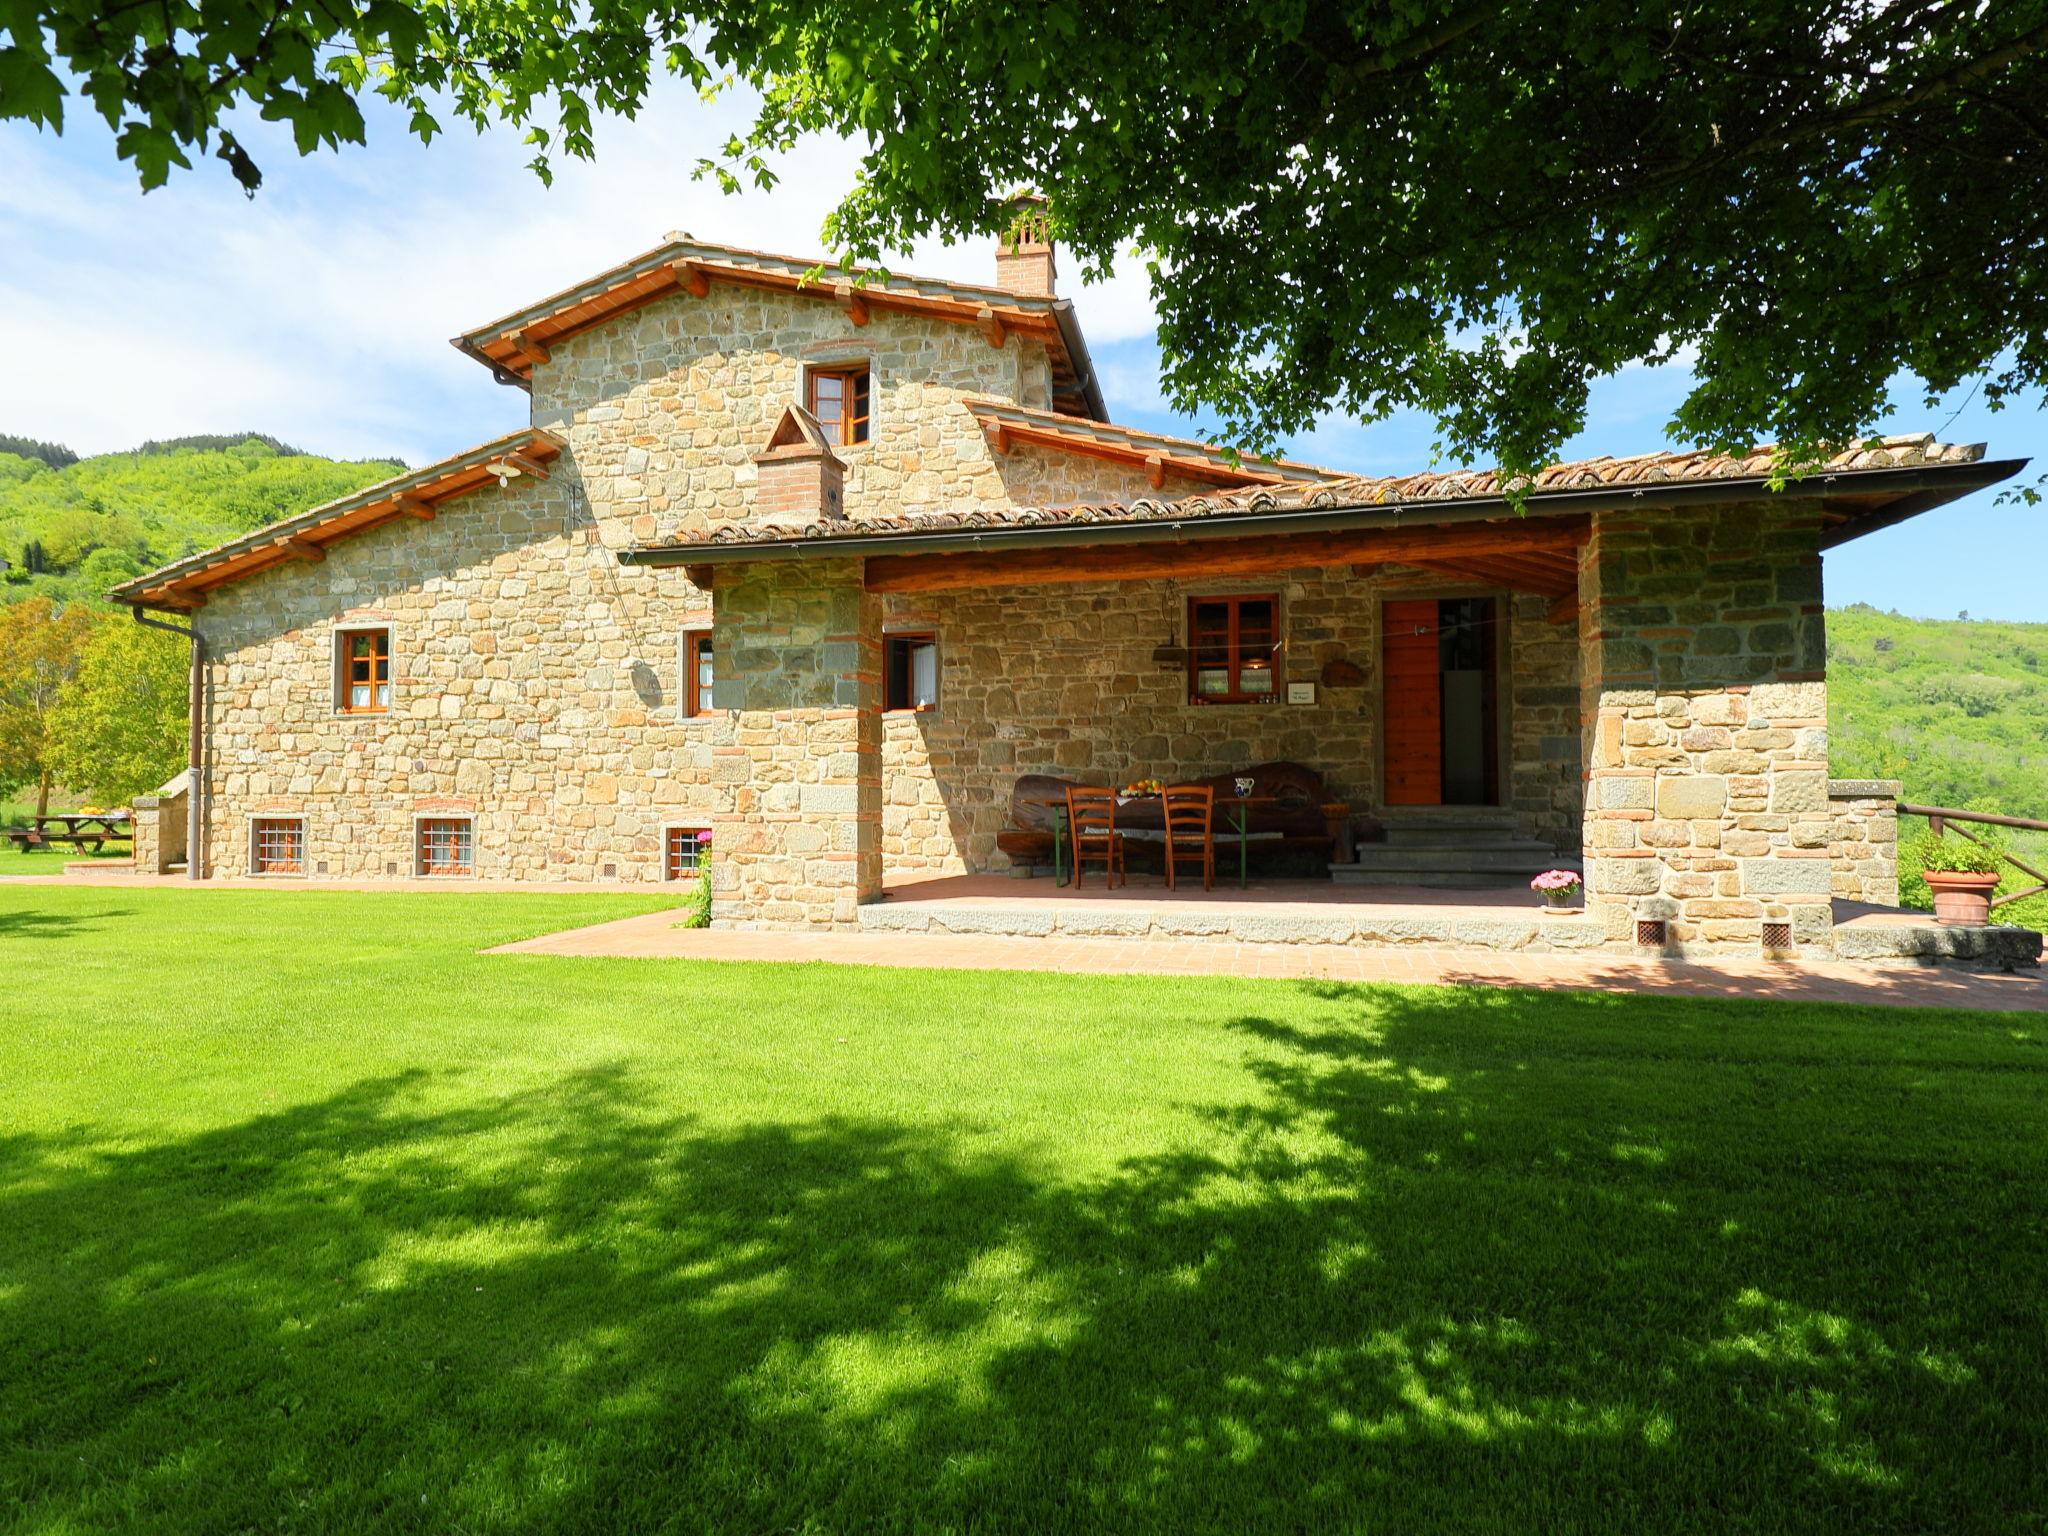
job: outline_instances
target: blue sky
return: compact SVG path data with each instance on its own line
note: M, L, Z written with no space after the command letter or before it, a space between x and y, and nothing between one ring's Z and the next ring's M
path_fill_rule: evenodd
M267 174L263 191L248 201L214 160L144 197L98 121L76 109L64 138L0 124L0 302L9 318L9 365L0 371L0 430L63 442L89 454L185 433L260 430L331 456L399 455L417 465L492 436L524 420L527 400L451 349L447 338L658 243L669 230L801 255L818 251L817 226L858 166L853 145L814 140L783 160L778 188L729 198L688 175L701 148L721 141L746 112L743 99L710 105L669 87L636 122L603 125L596 164L559 163L552 188L532 176L516 133L454 134L423 149L390 113L372 112L369 148L300 159L264 124L244 127ZM1988 491L1832 552L1825 568L1830 603L1865 602L1914 614L2048 621L2048 587L2040 563L2048 510L1999 505ZM1062 289L1076 298L1116 420L1200 436L1203 424L1171 413L1160 398L1153 316L1141 268L1133 260L1106 284L1082 288L1065 272ZM1993 456L2037 459L2026 480L2048 468L2048 414L2037 402L1992 413L1965 388L1930 409L1913 381L1900 380L1884 431L1937 431L1948 441L1989 442ZM1568 446L1569 456L1638 453L1667 445L1663 427L1689 383L1682 369L1633 369L1596 387L1588 428ZM1333 417L1286 445L1290 455L1375 474L1429 468L1435 432L1428 418L1408 413L1371 425ZM904 252L903 268L985 282L994 269L992 248L977 244Z

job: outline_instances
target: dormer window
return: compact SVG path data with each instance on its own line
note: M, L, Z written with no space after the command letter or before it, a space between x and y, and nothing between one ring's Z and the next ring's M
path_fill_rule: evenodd
M870 434L870 371L864 366L812 369L808 375L806 407L821 427L828 442L841 446L869 441Z

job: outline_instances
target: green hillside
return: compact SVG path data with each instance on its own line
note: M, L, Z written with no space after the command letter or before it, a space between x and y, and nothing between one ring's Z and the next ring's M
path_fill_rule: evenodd
M1829 613L1831 769L1838 776L1901 779L1909 802L2048 820L2048 624L1921 620L1856 605ZM1999 918L2048 929L2048 896L2000 908ZM2009 845L2037 867L2048 867L2048 834L2013 833ZM1903 895L1910 905L1925 905L1925 891L1909 849L1902 863ZM1910 821L1901 830L1918 832L1925 823Z
M404 467L393 460L336 461L301 452L269 437L248 436L191 438L148 444L136 452L102 455L64 463L69 453L57 445L11 442L38 450L35 457L0 450L0 561L0 602L40 592L62 601L97 598L118 581L387 478Z

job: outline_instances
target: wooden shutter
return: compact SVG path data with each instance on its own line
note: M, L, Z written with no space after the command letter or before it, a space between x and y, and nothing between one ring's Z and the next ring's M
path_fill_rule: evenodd
M1436 599L1386 602L1382 607L1382 630L1384 777L1383 803L1390 805L1436 805L1442 803L1442 711L1439 669L1439 625Z

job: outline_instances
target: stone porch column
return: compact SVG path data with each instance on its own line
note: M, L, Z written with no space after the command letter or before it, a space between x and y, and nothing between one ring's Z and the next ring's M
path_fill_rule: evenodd
M880 602L863 587L863 563L856 559L805 559L723 565L713 588L714 706L735 714L735 745L715 748L714 775L731 793L731 810L713 817L713 926L742 928L852 927L857 907L881 893L881 821Z
M1640 919L1663 920L1670 951L1757 952L1766 922L1786 924L1799 951L1824 954L1831 946L1831 814L1827 775L1825 644L1817 505L1791 499L1767 504L1643 511L1597 517L1581 565L1582 721L1587 782L1584 835L1588 904L1613 948L1633 948Z

